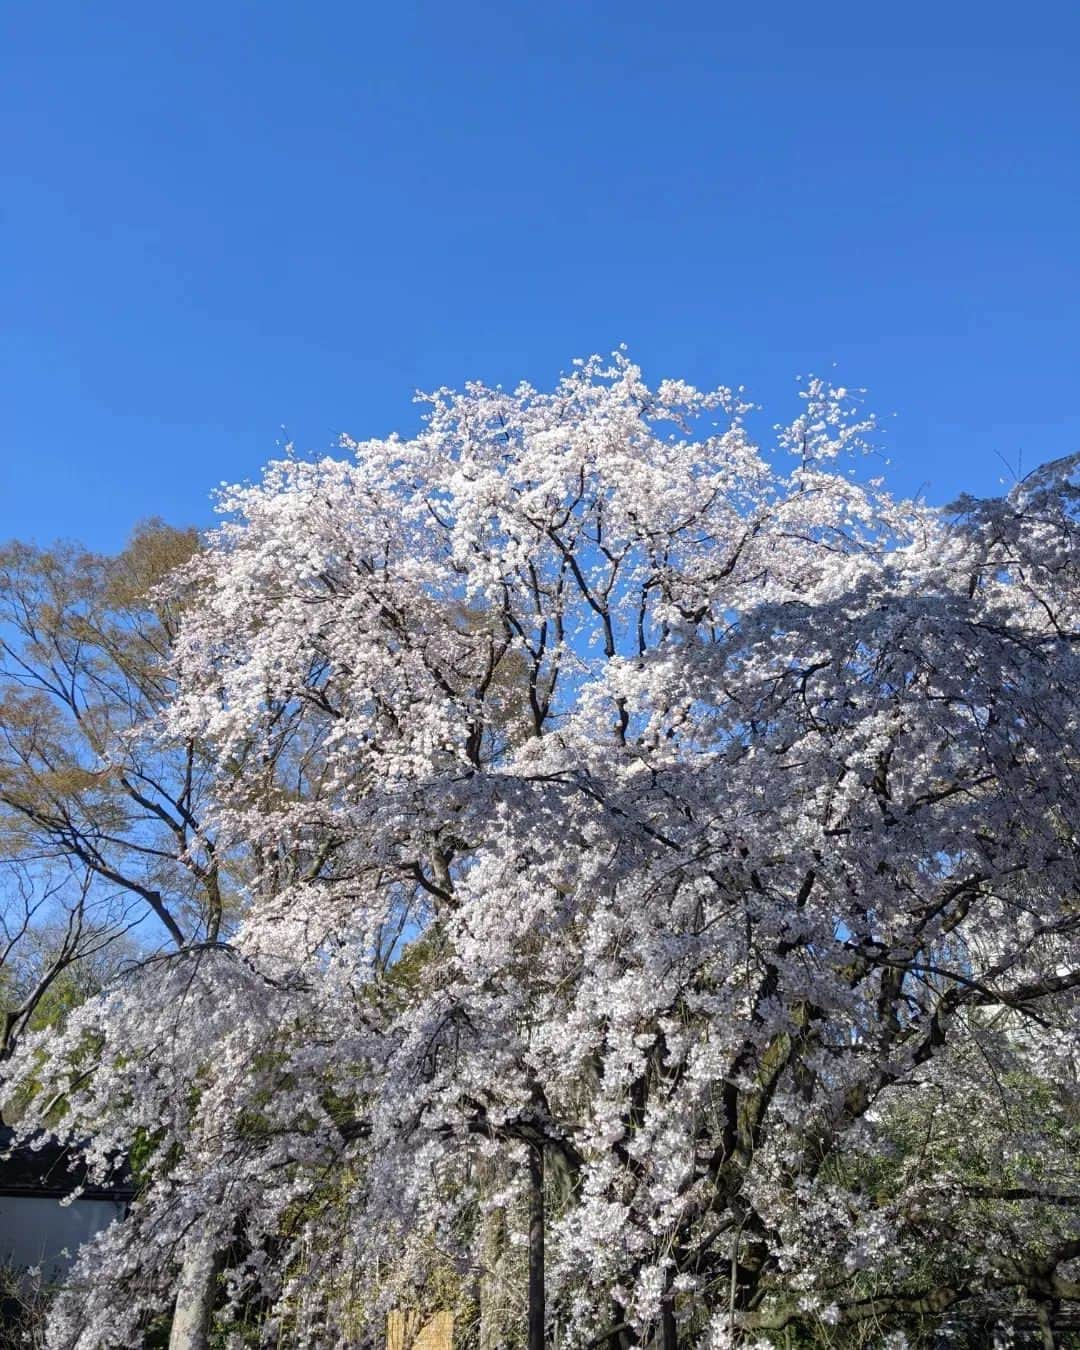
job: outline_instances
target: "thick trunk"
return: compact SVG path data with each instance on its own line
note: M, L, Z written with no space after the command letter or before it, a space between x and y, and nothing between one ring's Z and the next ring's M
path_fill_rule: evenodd
M210 1324L216 1296L219 1256L214 1243L206 1238L193 1238L187 1244L178 1283L168 1350L208 1350Z
M1036 1311L1043 1350L1056 1350L1056 1339L1054 1335L1050 1314L1046 1304L1040 1301L1036 1307Z
M678 1335L674 1307L674 1296L670 1294L664 1300L662 1305L661 1324L661 1338L662 1350L678 1350Z
M478 1350L498 1350L505 1341L507 1326L507 1300L505 1260L506 1240L504 1210L490 1212L483 1221L481 1264L478 1295L479 1313ZM521 1297L518 1289L515 1299L511 1297L511 1305Z
M528 1297L528 1350L543 1350L545 1329L545 1273L544 1269L545 1223L544 1200L544 1157L542 1147L532 1146L529 1150L530 1207Z

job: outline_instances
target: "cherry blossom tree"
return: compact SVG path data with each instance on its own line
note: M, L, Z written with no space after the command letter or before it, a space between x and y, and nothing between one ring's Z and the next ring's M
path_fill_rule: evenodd
M653 390L622 354L581 363L553 389L437 391L419 436L345 444L346 457L273 462L260 482L223 492L225 522L174 583L193 595L176 641L175 690L156 729L163 746L196 740L220 767L209 816L219 851L249 855L245 917L231 943L199 942L148 963L16 1055L8 1091L38 1087L26 1128L50 1127L86 1150L93 1177L135 1143L143 1189L130 1218L86 1248L53 1315L55 1346L133 1345L173 1298L181 1255L198 1247L222 1274L216 1320L274 1344L377 1345L390 1308L452 1306L475 1344L727 1346L826 1329L838 1345L901 1332L916 1339L967 1299L996 1297L1035 1309L1049 1329L1056 1304L1080 1296L1076 1166L1080 692L1076 460L1049 463L998 500L965 499L946 512L897 499L850 468L874 432L854 397L814 379L768 451L753 442L741 394L665 381Z

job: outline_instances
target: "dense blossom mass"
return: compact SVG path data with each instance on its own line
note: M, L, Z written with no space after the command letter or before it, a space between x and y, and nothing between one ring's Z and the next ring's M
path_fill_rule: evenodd
M1074 459L1048 464L997 500L965 499L946 512L894 498L851 466L874 432L847 391L808 381L799 416L764 450L751 439L740 394L665 381L653 390L622 355L580 363L553 389L437 391L418 436L344 444L345 457L272 462L259 483L223 491L225 522L169 585L183 610L157 744L199 744L214 770L192 850L208 840L241 880L242 901L216 938L160 954L14 1054L7 1090L28 1132L48 1127L87 1152L94 1176L131 1157L141 1189L130 1216L84 1249L51 1320L55 1347L132 1346L204 1268L216 1325L237 1344L380 1346L392 1309L453 1310L461 1345L776 1345L825 1327L837 1346L922 1334L974 1298L1040 1311L1080 1295L1076 1162L1080 877L1080 580Z

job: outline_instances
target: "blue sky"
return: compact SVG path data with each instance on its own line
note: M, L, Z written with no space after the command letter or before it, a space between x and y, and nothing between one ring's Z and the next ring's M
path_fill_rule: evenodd
M832 369L888 414L893 481L941 502L963 487L993 492L1007 462L1027 465L1080 448L1078 272L1080 267L1080 96L1075 92L1080 10L1074 3L835 4L451 3L57 3L23 0L5 8L1 45L0 304L0 537L81 537L95 547L115 548L142 516L204 524L214 483L253 475L285 434L303 449L326 450L342 430L361 437L414 426L413 390L472 379L549 381L576 356L625 342L650 376L745 384L776 418L792 409L795 375Z

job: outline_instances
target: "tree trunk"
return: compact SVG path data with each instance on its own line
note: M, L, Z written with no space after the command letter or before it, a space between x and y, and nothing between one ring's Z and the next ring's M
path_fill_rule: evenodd
M178 1283L168 1350L208 1350L210 1324L215 1302L219 1264L219 1255L214 1242L206 1237L192 1237L186 1246Z
M640 1344L640 1339L636 1332L625 1322L626 1310L618 1301L613 1301L611 1305L611 1313L613 1324L613 1328L608 1337L608 1344L612 1350L627 1350Z
M1045 1302L1040 1300L1036 1306L1036 1314L1039 1326L1041 1343L1044 1350L1056 1350L1056 1339L1054 1335L1050 1314Z
M507 1301L505 1260L506 1240L505 1212L500 1209L488 1213L483 1220L483 1227L478 1295L479 1317L478 1350L497 1350L504 1342L507 1329ZM516 1298L521 1298L519 1289Z
M662 1304L661 1323L661 1340L662 1350L678 1350L678 1336L674 1305L674 1295L669 1293L664 1299Z
M545 1318L545 1271L544 1157L542 1146L532 1146L529 1150L530 1213L529 1234L528 1313L528 1350L544 1350Z

